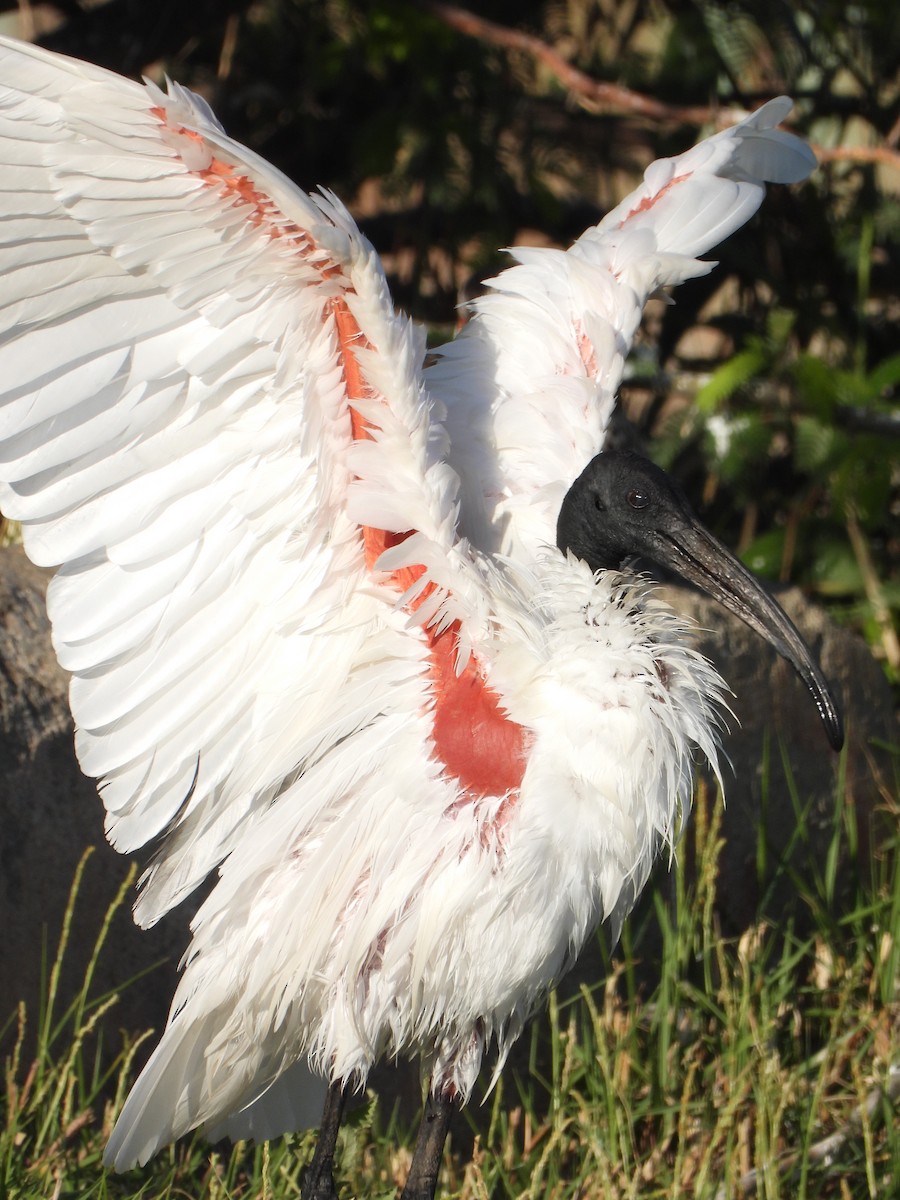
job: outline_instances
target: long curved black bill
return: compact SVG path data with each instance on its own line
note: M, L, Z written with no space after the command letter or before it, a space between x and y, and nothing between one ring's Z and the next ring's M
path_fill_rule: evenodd
M784 611L749 571L690 514L682 512L677 529L657 530L652 540L652 555L656 560L699 586L771 644L780 655L791 664L814 698L830 745L837 751L842 747L844 738L842 719L826 681L797 629Z

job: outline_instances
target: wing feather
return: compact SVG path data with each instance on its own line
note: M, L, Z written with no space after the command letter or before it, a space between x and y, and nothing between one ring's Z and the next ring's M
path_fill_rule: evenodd
M748 220L762 201L766 182L798 182L815 168L816 158L802 140L774 127L790 112L791 102L783 97L768 103L734 127L714 135L683 154L651 163L640 186L567 250L519 248L510 251L517 263L490 282L493 293L472 303L474 316L454 343L442 348L426 373L430 389L446 401L452 463L462 480L461 530L480 548L516 556L531 554L554 539L556 517L565 490L600 447L646 298L662 288L708 272L714 264L696 259Z
M364 1074L385 1038L386 1004L373 997L368 1034L348 1011L334 1043L315 1015L335 926L387 879L403 881L367 910L349 947L348 986L357 990L382 929L433 876L436 838L465 784L445 769L435 717L437 687L472 686L498 726L515 734L499 755L520 765L524 746L483 669L497 625L477 554L457 532L461 471L465 470L467 526L486 551L500 544L493 521L508 521L510 548L548 540L561 489L596 448L646 292L708 269L694 260L705 221L718 235L750 210L762 187L740 158L742 140L759 138L747 162L760 172L774 153L781 174L799 171L796 150L759 117L675 166L655 168L628 208L563 253L523 254L431 377L455 408L450 441L441 404L423 384L424 339L393 311L381 265L342 204L328 192L307 197L260 158L228 139L204 102L175 85L167 93L0 38L0 265L11 282L0 303L0 433L0 505L23 521L25 547L37 562L61 566L48 595L56 649L69 668L79 761L101 784L110 841L123 851L164 839L144 879L135 917L149 925L219 866L222 875L195 924L191 956L164 1040L137 1084L109 1144L109 1160L123 1167L198 1122L268 1128L293 1118L294 1104L276 1080L306 1048L342 1077ZM300 948L294 916L298 897L315 896ZM246 920L252 935L235 955L227 933ZM237 985L260 1003L230 1012ZM458 849L443 849L460 862L470 835L460 822ZM501 804L513 782L479 793ZM376 828L413 832L411 837L372 837ZM695 196L683 180L704 179Z
M4 39L0 43L0 266L7 282L0 300L0 373L7 384L0 409L0 504L23 525L25 547L37 563L61 566L47 598L59 660L73 672L71 694L80 764L100 780L110 840L128 850L166 834L135 911L142 922L153 922L234 849L251 814L264 811L291 778L347 737L422 690L423 639L409 636L388 569L371 584L361 528L402 530L434 567L436 608L465 624L479 585L455 527L456 478L445 462L445 434L421 382L422 340L393 310L378 259L335 196L303 194L268 164L227 138L204 102L174 85L168 93ZM366 433L354 441L353 422L364 422Z

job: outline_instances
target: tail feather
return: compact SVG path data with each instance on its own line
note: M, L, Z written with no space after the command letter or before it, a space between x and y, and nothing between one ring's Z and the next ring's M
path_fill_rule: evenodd
M228 1061L218 1049L211 1053L211 1046L221 1047L222 1013L218 1011L171 1022L129 1095L117 1121L104 1154L104 1165L119 1172L144 1164L164 1146L201 1125L210 1140L250 1138L259 1141L318 1125L327 1082L312 1072L305 1061L296 1062L271 1082L270 1072L256 1071L245 1057L239 1062Z
M226 1137L233 1141L251 1139L258 1142L273 1139L284 1134L319 1126L328 1083L322 1076L312 1072L305 1060L301 1060L284 1072L259 1096L245 1107L206 1127L206 1135L212 1142Z
M208 1040L215 1033L215 1020L207 1020L188 1025L170 1025L132 1089L114 1128L104 1154L104 1165L122 1172L136 1165L143 1165L163 1146L192 1129L198 1123L191 1118L207 1075L205 1051Z

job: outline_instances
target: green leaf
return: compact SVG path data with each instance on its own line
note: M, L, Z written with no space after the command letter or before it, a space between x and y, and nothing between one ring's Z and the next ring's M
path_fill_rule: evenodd
M735 355L715 371L707 382L698 392L696 398L696 406L701 413L712 414L743 385L760 373L767 365L769 358L766 348L760 343L751 346Z
M842 512L849 506L853 506L864 526L882 521L890 503L893 467L892 445L873 437L852 439L849 450L835 466L831 481L833 502L838 512Z
M847 540L834 537L819 542L814 560L811 565L809 575L811 584L819 594L832 596L864 593L864 582L857 561Z
M885 392L891 390L900 383L900 353L885 359L869 373L866 380L871 398L876 400L883 398Z
M827 419L841 398L839 391L839 378L842 373L835 370L820 359L808 354L802 354L789 368L797 388L798 394L804 405L820 416Z
M769 425L755 414L747 413L736 416L722 412L710 418L706 427L708 453L716 465L717 472L725 482L738 483L745 481L749 475L757 475L759 466L769 458L772 436Z
M774 307L769 311L766 322L768 339L773 350L783 350L797 320L797 314L791 310L783 307Z
M819 420L813 417L801 417L796 422L794 434L794 460L798 469L808 474L816 474L828 465L832 458L838 438L833 427L822 424Z
M774 529L762 534L751 543L741 555L742 560L748 568L756 574L765 578L776 579L780 572L783 555L785 534L784 529Z

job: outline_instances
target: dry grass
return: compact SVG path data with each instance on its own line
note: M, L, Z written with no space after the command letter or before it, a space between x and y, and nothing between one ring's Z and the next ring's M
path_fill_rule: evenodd
M894 1112L900 1087L900 861L896 846L885 847L873 869L840 893L841 863L852 859L857 844L852 809L837 808L831 853L812 877L796 882L803 935L761 919L735 940L723 940L717 927L715 897L720 807L701 798L696 812L704 848L695 884L678 869L673 905L663 878L627 928L606 980L564 1004L552 996L547 1015L533 1027L530 1071L507 1071L489 1101L468 1111L476 1142L471 1157L450 1149L441 1181L442 1193L465 1200L507 1197L610 1200L755 1197L766 1200L894 1196L900 1175L900 1140ZM222 1154L197 1140L163 1152L151 1166L123 1177L107 1176L100 1166L102 1147L132 1073L133 1042L111 1059L102 1035L117 997L91 997L92 966L103 949L110 915L101 927L81 997L66 1014L55 1014L56 982L70 932L72 904L38 1024L38 1052L33 1064L21 1061L28 1013L17 1014L19 1038L6 1066L5 1122L0 1134L0 1195L7 1197L299 1197L301 1168L311 1146L310 1133L258 1148L243 1143ZM351 1117L341 1136L339 1170L345 1196L391 1196L406 1173L413 1131L399 1128L374 1099ZM650 937L663 947L651 987L641 981L641 948Z

